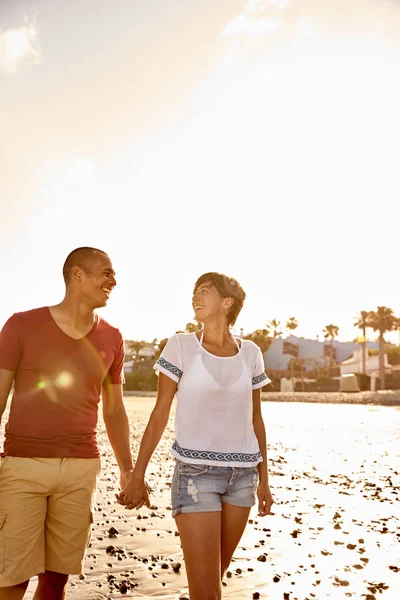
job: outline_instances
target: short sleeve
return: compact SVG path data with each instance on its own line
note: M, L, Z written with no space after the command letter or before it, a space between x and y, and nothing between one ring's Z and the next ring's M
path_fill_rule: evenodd
M116 385L124 383L124 370L123 372L125 350L124 349L124 343L121 334L118 348L115 354L114 359L109 369L107 376L107 383Z
M11 371L15 373L18 369L22 355L22 347L19 335L19 322L18 315L14 314L12 317L10 317L3 327L0 333L0 368Z
M169 339L156 363L155 362L154 369L158 372L160 372L166 375L178 384L183 374L183 365L181 349L179 343L178 337L175 335Z
M263 387L271 382L271 381L264 371L264 363L262 354L260 348L256 347L256 355L254 363L252 381L252 389L255 390Z

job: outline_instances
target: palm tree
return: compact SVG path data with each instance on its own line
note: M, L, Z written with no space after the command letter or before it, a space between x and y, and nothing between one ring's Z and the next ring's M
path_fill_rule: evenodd
M291 332L298 328L298 322L295 317L291 317L287 320L285 328Z
M362 342L361 340L362 348L362 373L365 374L366 372L366 331L368 324L369 311L362 310L356 318L356 322L355 322L354 326L362 331Z
M399 341L398 345L400 346L400 317L395 317L394 328L395 331L398 331L399 335Z
M282 336L281 323L278 319L273 319L267 323L267 327L269 327L272 331L273 337L274 339Z
M127 340L126 343L127 348L128 352L134 354L132 355L138 356L139 352L143 346L145 346L146 342L144 341Z
M179 330L175 332L178 334L179 333L191 333L196 332L200 330L202 326L198 323L196 323L190 322L186 324L184 332L183 330Z
M368 326L378 333L379 331L379 367L380 385L381 389L385 389L385 370L384 363L385 343L384 334L394 329L396 325L396 318L393 313L392 309L385 306L378 306L376 311L370 311L368 318Z
M330 343L329 362L330 363L329 368L331 369L333 365L333 344L334 338L338 336L339 331L339 327L335 325L331 324L327 325L326 325L323 331L324 337L324 339L330 339Z
M263 355L270 347L273 341L271 337L269 336L270 332L268 329L258 329L251 333L244 336L244 339L250 340L254 342L260 349Z

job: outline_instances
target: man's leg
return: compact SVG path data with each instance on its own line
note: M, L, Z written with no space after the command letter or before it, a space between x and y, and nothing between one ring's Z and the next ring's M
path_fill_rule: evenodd
M62 581L61 575L78 574L82 572L84 555L89 541L92 522L92 507L100 465L99 459L64 458L62 462L60 480L57 486L49 497L47 510L46 525L45 567L46 571L44 582L47 583L47 579L54 584L56 579ZM52 577L46 574L53 573Z
M1 460L0 469L0 600L18 599L23 598L29 580L33 576L45 571L44 545L45 543L44 528L47 506L47 497L53 484L53 468L43 459L11 457L6 457Z
M69 576L67 575L46 570L45 573L39 575L39 581L37 589L34 596L34 600L64 600L66 597L67 585Z
M20 584L13 586L0 588L0 600L22 600L28 585L29 581L28 580Z

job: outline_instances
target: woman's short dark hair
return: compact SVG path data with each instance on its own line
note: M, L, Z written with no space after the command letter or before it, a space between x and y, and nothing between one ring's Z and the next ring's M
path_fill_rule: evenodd
M201 284L211 280L220 295L225 298L232 298L234 302L228 312L228 321L229 325L234 325L243 306L246 295L243 289L237 280L226 275L216 272L209 272L200 276L197 280L194 287L194 292Z

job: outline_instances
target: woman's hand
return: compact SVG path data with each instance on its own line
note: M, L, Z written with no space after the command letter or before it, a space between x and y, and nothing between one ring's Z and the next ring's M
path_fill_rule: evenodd
M150 507L149 493L151 489L142 477L135 476L133 471L130 478L125 488L118 494L116 494L116 498L119 504L123 505L130 510L134 508L139 509L145 504L149 509Z
M269 514L273 503L274 503L270 489L269 485L268 480L261 480L258 485L257 491L258 503L258 516L265 516Z

